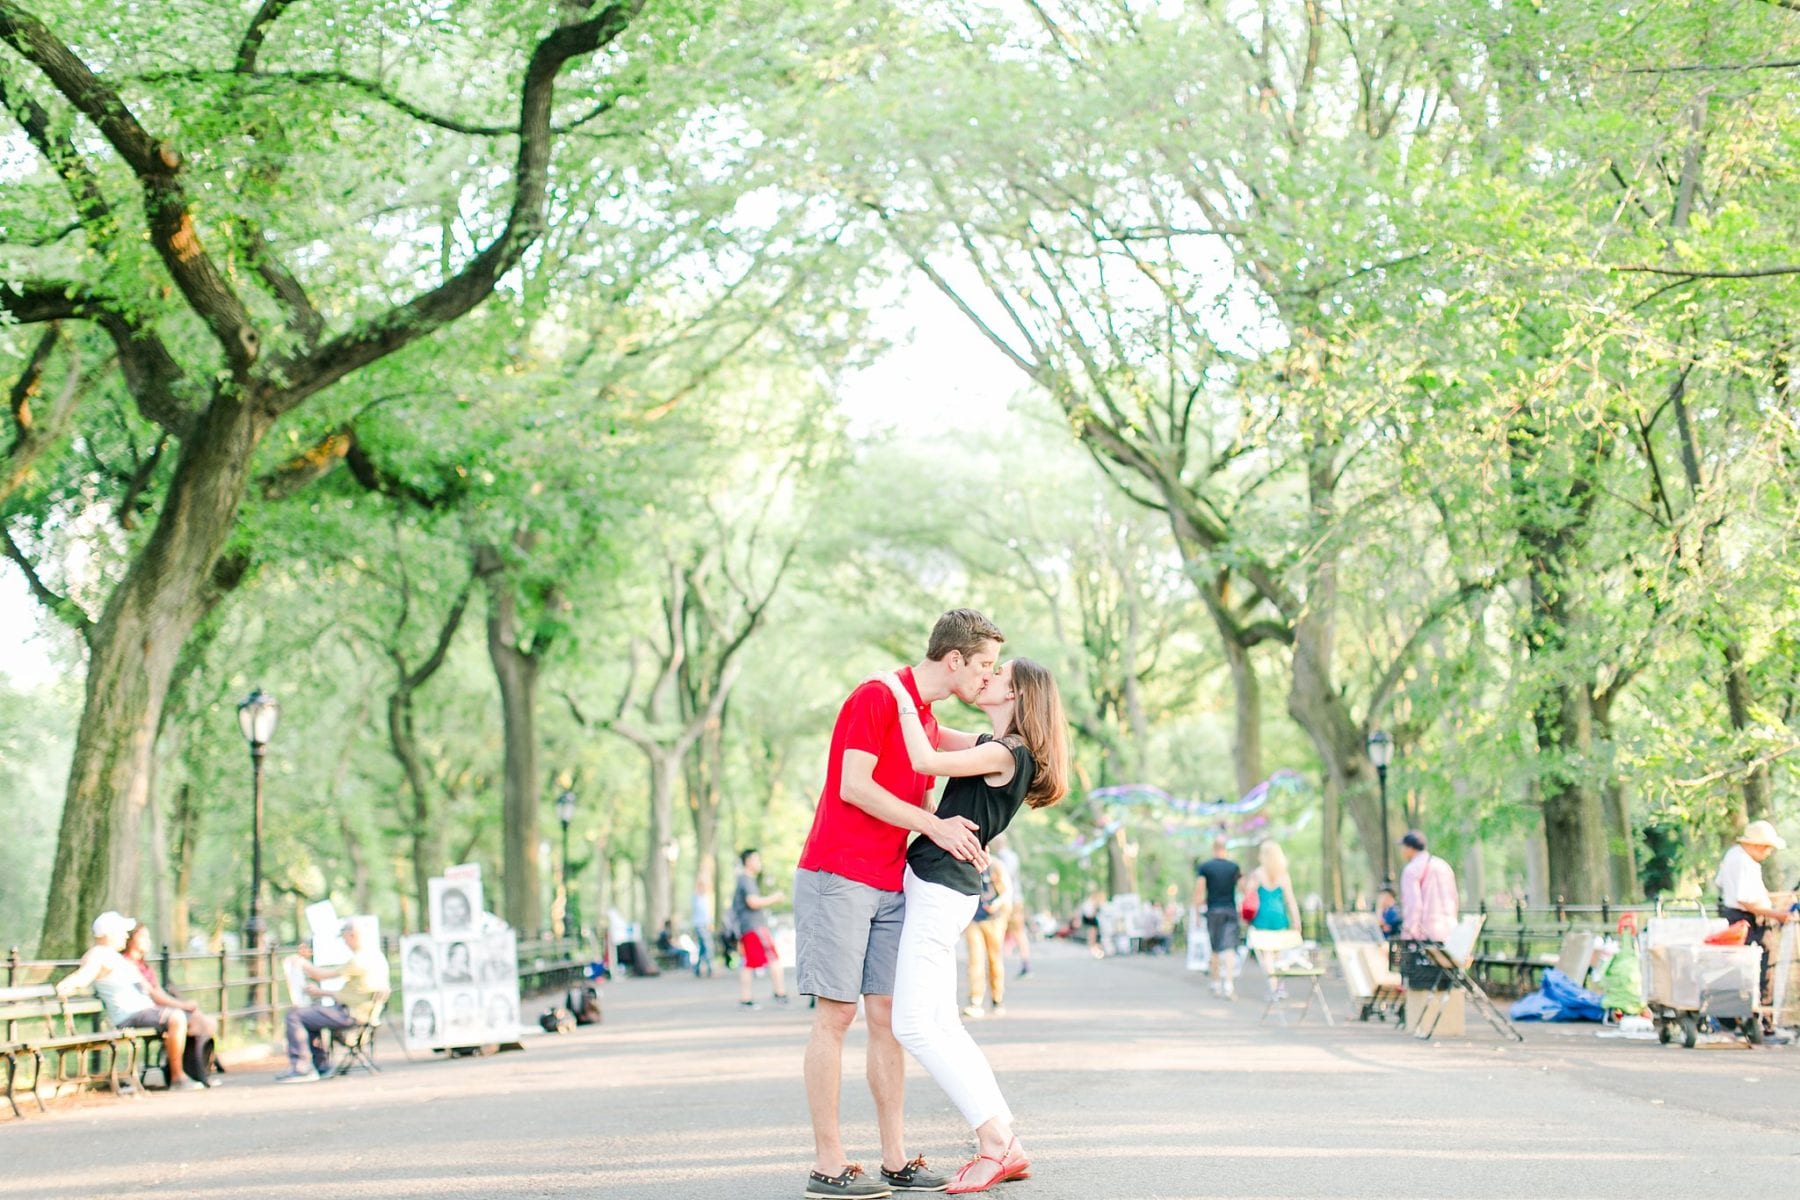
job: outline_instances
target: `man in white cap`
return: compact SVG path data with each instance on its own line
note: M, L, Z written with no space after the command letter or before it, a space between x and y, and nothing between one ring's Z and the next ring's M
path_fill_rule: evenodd
M183 1075L183 1056L188 1034L187 1011L153 1002L145 975L122 954L128 936L137 923L115 911L106 911L94 920L92 927L95 943L84 955L76 969L54 986L59 999L91 986L101 1000L109 1020L115 1027L156 1028L162 1033L165 1053L164 1062L170 1091L201 1090L205 1085Z
M1771 928L1785 924L1794 918L1794 913L1776 910L1763 879L1761 864L1775 851L1786 848L1786 844L1767 820L1758 820L1748 824L1724 857L1716 877L1720 895L1720 914L1729 922L1745 921L1750 929L1745 943L1763 948L1764 956L1761 977L1761 1000L1766 1005L1772 1002L1772 947L1765 945L1765 933ZM1766 1025L1765 1041L1786 1042L1786 1038Z

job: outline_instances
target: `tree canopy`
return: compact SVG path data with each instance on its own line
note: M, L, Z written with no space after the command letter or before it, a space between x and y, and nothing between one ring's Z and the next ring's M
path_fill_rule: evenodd
M296 901L329 895L415 928L425 879L454 860L487 862L504 916L528 930L566 917L570 891L546 845L551 800L572 790L582 918L606 904L657 922L743 844L780 869L798 854L840 695L871 671L916 658L937 611L972 603L1058 674L1076 735L1076 795L1027 831L1042 906L1064 903L1091 879L1165 896L1208 828L1175 810L1119 812L1087 793L1137 781L1186 797L1238 796L1279 770L1303 779L1236 837L1287 836L1305 888L1335 906L1368 894L1401 827L1425 825L1485 898L1616 899L1703 886L1719 843L1747 820L1789 816L1800 656L1785 617L1796 591L1797 93L1800 14L1785 4L1509 7L961 0L925 7L613 0L110 5L0 0L0 364L9 393L0 502L4 580L60 632L59 682L0 685L0 798L16 816L0 935L51 954L72 951L101 907L150 910L168 937L235 930L246 904L244 770L228 712L255 683L281 695L285 722L271 761L268 887ZM957 322L1012 380L1001 420L869 423L851 398L927 346L894 344L895 313ZM1366 740L1393 734L1395 805L1383 828Z

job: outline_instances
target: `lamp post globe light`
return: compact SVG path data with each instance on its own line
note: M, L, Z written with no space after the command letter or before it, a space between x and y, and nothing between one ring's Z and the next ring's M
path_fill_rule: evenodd
M565 901L564 917L565 935L572 929L575 937L579 938L581 930L577 894L570 872L569 837L570 826L576 814L576 798L572 790L564 790L555 801L555 811L561 826L562 841L561 848L562 873Z
M1368 756L1377 773L1379 793L1383 886L1391 890L1394 886L1391 868L1391 830L1389 824L1387 792L1387 774L1392 755L1392 739L1385 731L1377 730L1368 735L1366 745Z
M279 706L274 698L257 687L237 708L240 729L248 744L253 766L253 832L252 875L247 918L243 929L248 948L254 951L261 948L264 924L260 914L261 846L263 815L263 759L278 722Z

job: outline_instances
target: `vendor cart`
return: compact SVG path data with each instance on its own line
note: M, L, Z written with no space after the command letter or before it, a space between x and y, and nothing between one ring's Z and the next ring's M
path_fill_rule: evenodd
M1717 1026L1755 1043L1762 1041L1762 1028L1756 1014L1762 951L1757 946L1705 944L1704 938L1724 928L1723 920L1690 919L1686 920L1652 920L1645 939L1643 976L1647 984L1647 999L1661 1043L1669 1044L1678 1032L1685 1047L1694 1048L1701 1032Z

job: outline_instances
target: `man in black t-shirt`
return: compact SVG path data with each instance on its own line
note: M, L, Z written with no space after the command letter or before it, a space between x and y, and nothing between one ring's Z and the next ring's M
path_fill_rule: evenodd
M1210 960L1211 990L1214 995L1230 998L1234 992L1233 978L1237 962L1240 868L1229 858L1227 839L1221 835L1214 838L1213 858L1197 864L1194 906L1205 908L1207 930L1212 952Z

